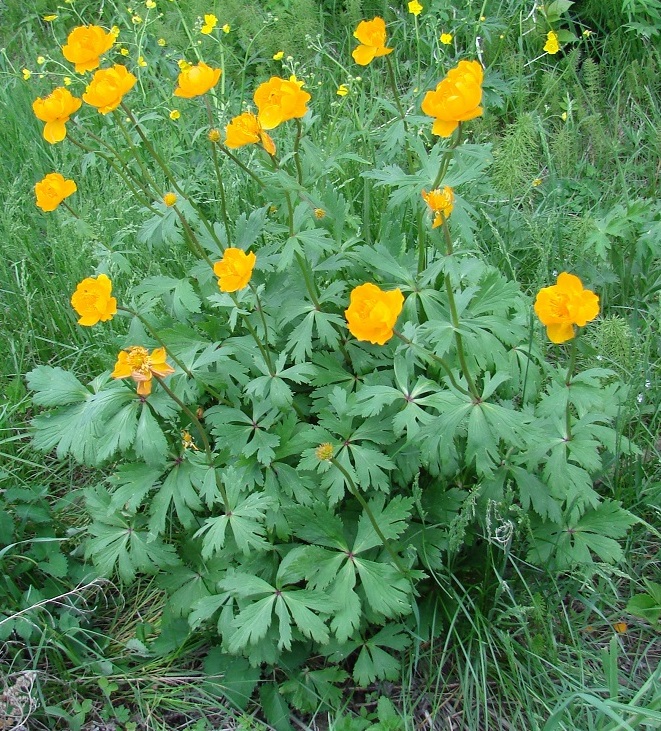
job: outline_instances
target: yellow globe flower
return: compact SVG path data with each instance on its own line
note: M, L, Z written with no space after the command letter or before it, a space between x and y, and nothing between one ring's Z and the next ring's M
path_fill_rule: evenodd
M262 83L256 90L253 98L258 110L258 119L263 129L268 130L273 129L283 122L296 118L301 118L308 112L307 103L312 97L302 89L303 83L293 76L288 80L277 77L273 77L267 82Z
M218 285L221 291L230 293L237 291L246 287L251 278L253 269L256 262L256 258L255 254L251 252L247 254L242 250L237 248L230 247L224 250L223 259L214 265L213 270L218 278Z
M481 64L477 61L460 61L456 67L450 70L444 79L439 83L434 91L427 92L422 103L422 110L426 115L436 118L431 133L444 137L449 137L461 122L470 120L482 115L483 111L481 106L483 73Z
M250 144L261 143L265 150L271 155L276 155L276 147L271 137L264 130L261 125L257 116L249 112L245 112L232 119L226 127L226 136L225 145L232 150Z
M82 97L86 103L97 108L100 113L104 115L117 108L125 95L137 83L137 78L123 66L116 64L111 68L101 69L96 72Z
M423 189L422 196L434 216L432 228L438 227L442 225L443 221L449 217L453 209L454 197L453 188L446 186L442 189L436 189L432 190L428 193Z
M210 67L205 63L201 61L196 65L191 65L180 72L178 79L178 85L174 92L175 96L183 98L192 98L203 94L207 92L217 84L221 74L221 69L215 69Z
M353 35L359 40L360 44L352 53L355 62L363 66L367 65L376 57L384 56L392 52L394 49L386 47L386 32L385 21L380 17L377 16L370 21L361 21L357 27Z
M584 289L581 281L577 276L564 272L558 276L556 285L540 289L534 305L534 310L542 323L546 326L549 339L556 344L563 343L575 337L575 326L583 327L590 321L596 318L599 313L599 297L591 291Z
M59 173L48 173L42 180L35 184L34 188L36 199L36 205L44 211L47 212L55 210L64 199L76 192L77 188L76 184L73 180L65 179L63 175Z
M80 317L78 324L85 326L92 326L101 321L108 321L117 313L117 303L115 298L111 296L112 286L111 280L104 274L100 274L97 278L91 277L87 278L78 284L76 289L71 298L71 304L73 308Z
M154 349L151 354L146 348L139 346L132 346L119 353L117 362L111 376L116 379L131 378L137 383L137 394L143 397L147 396L151 393L153 376L164 378L176 371L166 362L167 354L165 348Z
M559 52L560 48L557 32L551 31L547 32L547 39L545 44L543 50L552 55L553 55Z
M353 289L350 296L350 304L345 313L349 331L359 340L381 345L385 344L393 335L394 326L403 306L404 298L400 290L384 291L372 283L366 283Z
M95 25L75 27L68 36L67 42L62 48L62 52L66 60L75 64L75 72L81 73L99 68L100 56L107 52L115 42L116 36Z
M43 132L44 139L53 144L62 141L66 136L66 129L65 125L69 120L70 116L79 109L82 104L81 100L73 96L69 90L63 87L57 87L48 97L36 99L33 103L33 110L37 118L46 123Z

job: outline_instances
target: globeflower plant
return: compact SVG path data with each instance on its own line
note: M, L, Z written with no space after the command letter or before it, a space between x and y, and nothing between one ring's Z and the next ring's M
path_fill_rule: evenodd
M362 66L366 66L375 58L387 55L393 52L394 49L386 47L386 28L384 19L378 16L369 21L361 21L357 27L353 35L358 39L360 43L352 52L352 56L355 62Z
M404 298L400 290L384 291L372 283L366 283L353 289L351 293L350 304L345 313L348 328L352 335L359 340L367 341L373 344L384 345L393 335L393 329L402 309Z
M96 277L88 277L78 284L76 289L71 298L71 304L73 308L80 317L78 324L88 327L95 325L100 321L105 322L111 319L117 312L117 299L111 296L112 288L112 282L106 274L100 274Z
M150 395L152 388L152 380L154 376L161 380L176 371L166 362L167 354L164 348L157 348L150 353L148 349L141 346L132 346L120 352L111 377L117 379L131 378L137 385L137 394L142 397Z
M222 260L218 262L214 265L213 270L218 278L218 285L221 291L230 293L242 289L247 286L250 280L256 260L255 254L251 252L246 254L243 250L232 247L229 247L224 251Z
M100 57L113 47L116 37L99 26L91 25L78 27L71 31L67 39L67 43L62 48L62 52L66 60L74 64L76 73L82 73L96 69L100 64Z
M96 72L82 97L85 102L91 106L96 107L101 114L105 115L117 108L120 104L125 94L132 89L138 79L123 65L115 64L112 68L101 69Z
M62 202L66 198L73 194L77 189L76 183L70 179L65 179L63 175L59 173L48 173L42 180L35 184L34 188L36 199L36 205L45 212L54 211Z
M477 61L460 61L456 67L450 70L444 79L440 81L435 90L427 92L422 103L422 110L426 115L436 118L431 133L444 137L449 137L461 122L469 121L482 115L483 111L481 105L482 93L483 71L481 64Z
M599 298L595 293L584 288L580 279L576 276L567 272L559 273L556 285L542 288L539 292L535 301L534 309L541 322L546 326L549 339L554 343L559 344L574 338L576 333L575 326L583 327L590 321L594 320L599 314Z
M312 96L302 89L303 82L292 76L288 80L273 76L269 81L262 84L257 88L254 94L254 101L258 111L257 119L264 130L270 130L289 120L304 117L308 110L307 105Z
M190 99L204 94L214 87L219 81L222 71L218 68L214 69L202 61L197 64L190 66L182 70L178 77L178 85L174 92L174 96Z
M463 19L452 19L458 37L451 49L439 47L438 3L424 3L424 14L410 19L405 4L385 18L364 19L356 28L357 49L324 44L313 64L282 56L255 36L241 68L244 27L203 39L197 18L164 48L149 35L154 13L112 19L145 45L126 44L126 65L90 68L81 109L66 145L68 175L50 173L34 187L38 206L57 211L52 229L98 234L75 254L87 271L107 272L68 284L71 323L87 327L83 354L31 370L33 449L99 470L92 484L82 488L84 554L98 573L126 586L147 576L159 590L160 635L179 646L188 631L208 650L212 672L254 676L269 724L279 729L287 703L312 714L348 687L373 687L400 677L400 654L413 642L437 643L429 620L440 607L446 617L449 586L472 592L477 575L485 601L505 579L493 573L494 555L523 567L587 577L622 558L620 544L633 520L601 485L620 456L636 452L613 428L627 394L616 373L592 362L576 333L599 314L599 296L583 286L580 261L543 261L563 272L548 288L519 279L519 254L494 267L494 251L528 230L509 224L511 202L494 195L492 138L479 139L465 123L482 115L484 71L479 61L461 57L434 89L426 90L421 80L434 77L423 52L462 54ZM33 103L48 142L60 141L81 101L62 88ZM70 32L65 47L74 64L92 65L110 40L88 25ZM89 181L101 180L126 212L106 224ZM347 70L385 55L385 74L368 69L363 80ZM79 181L75 212L65 203ZM152 658L152 637L145 631L141 638ZM173 109L173 96L187 99L184 109ZM495 58L485 31L485 58ZM549 335L531 325L538 316Z
M71 115L81 107L82 101L72 95L70 91L63 87L58 87L46 97L36 99L32 106L36 117L46 123L43 132L44 139L52 144L62 141L66 136L66 124L69 120Z
M276 148L272 138L264 130L257 116L250 112L245 112L235 117L234 117L226 127L226 136L225 145L231 149L236 149L249 144L261 143L264 149L271 155L276 155Z

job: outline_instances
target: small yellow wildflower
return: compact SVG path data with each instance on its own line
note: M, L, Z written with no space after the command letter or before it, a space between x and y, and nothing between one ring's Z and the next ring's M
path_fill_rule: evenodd
M209 141L213 143L219 143L221 138L221 135L219 130L215 128L213 128L209 130L208 137Z
M179 119L181 115L179 110L175 109L174 109L170 111L169 115L170 119L175 121Z
M142 23L142 19L141 16L137 15L133 15L131 19L131 20L134 25L138 25Z
M58 17L57 14L49 14L43 16L43 21L47 22L51 22L55 20Z
M588 29L584 29L582 33L583 36L587 38L588 38L593 35L593 31Z
M40 56L37 57L36 61L38 65L42 65L45 64L46 60L45 57L44 57L40 55Z
M204 23L201 28L200 33L208 35L212 33L218 21L216 16L212 14L204 14Z
M557 32L552 31L547 32L547 40L543 48L543 50L552 55L556 54L560 49Z
M421 12L423 10L423 6L416 0L411 0L408 4L408 11L412 14L417 17Z
M337 89L336 94L341 97L346 96L349 92L347 85L343 84L341 84Z
M165 47L166 45L166 41L164 38L160 38L157 40L157 44L161 47Z
M333 445L329 443L323 443L318 446L315 451L316 457L321 461L330 461L333 457Z
M486 21L486 17L483 15L481 15L479 19L482 22Z
M227 23L222 26L222 30L225 34L229 34L231 30L231 28L230 24Z
M542 179L543 178L535 178L532 182L532 186L534 187L538 187L543 182Z
M184 59L180 59L177 63L180 70L185 71L190 70L192 66L189 62Z
M63 82L65 86L66 87L70 86L72 82L72 80L70 77L66 76L64 77L63 78Z
M320 208L315 208L314 211L315 218L319 220L323 219L326 215L326 213L324 209Z
M618 622L614 624L613 623L613 628L618 634L622 634L626 633L628 629L628 625L624 622Z
M31 72L26 68L22 69L22 75L24 80L28 80L31 76Z
M282 60L284 56L284 51L278 51L272 56L273 60L278 61Z
M128 56L129 55L129 51L127 48L123 47L121 47L120 50L120 54L124 56Z
M110 31L110 34L115 38L119 37L120 32L120 28L116 25L113 25Z
M146 65L148 65L143 56L139 56L138 61L138 66L143 67L143 68L148 66Z
M156 4L154 0L146 0L145 4L147 9L154 9L156 6Z
M567 120L567 112L562 112L561 117L561 118L565 123Z
M450 33L442 33L439 39L441 43L445 45L449 45L452 43L453 39L453 35Z
M174 206L177 200L177 195L172 192L167 192L163 197L163 201L166 206L170 207Z

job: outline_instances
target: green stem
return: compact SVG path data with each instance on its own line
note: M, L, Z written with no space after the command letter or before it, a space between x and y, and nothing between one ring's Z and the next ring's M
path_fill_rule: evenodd
M122 103L122 108L132 122L137 132L149 153L163 172L175 191L182 197L187 200L196 212L200 220L213 240L216 242L220 250L223 250L223 245L218 238L212 226L199 206L181 189L168 166L163 160L144 133L131 111Z
M241 316L246 328L256 343L269 370L270 376L275 376L275 372L268 347L262 343L255 329L250 322L247 315L242 313ZM228 293L236 306L239 310L239 303L236 294L232 292L233 293Z
M454 388L467 396L472 395L464 388L457 382L451 369L447 362L441 357L402 335L402 334L395 330L393 330L394 335L407 344L420 350L429 359L439 364L445 372Z
M259 313L262 323L264 330L265 345L268 350L269 344L269 337L268 328L265 317L263 308L260 297L257 289L252 282L249 282L249 286L255 297L257 305L257 309Z
M208 140L211 146L213 163L219 188L221 208L221 213L225 227L228 244L230 246L230 236L229 225L224 184L222 178L218 162L218 157L215 142ZM205 96L206 108L210 126L213 127L213 114L210 102L207 96Z
M264 189L266 185L256 173L255 173L247 166L226 147L223 145L219 145L220 150L227 156L236 164L247 174Z
M576 363L577 347L578 334L572 340L570 355L570 360L565 381L566 388L570 388L573 375ZM571 406L568 394L565 413L566 435L566 441L568 442L572 440L571 416Z
M450 310L451 321L453 326L456 347L461 369L466 380L471 394L476 402L480 400L480 396L467 365L463 343L463 339L459 331L460 324L450 275L446 272L444 276L444 282ZM447 219L441 211L442 221L442 225L448 257L453 255L453 247Z
M136 318L140 321L151 336L155 340L167 351L168 355L175 364L191 379L196 380L194 375L183 363L183 362L174 355L160 336L144 316L128 307L118 305L117 309L125 312ZM221 396L216 390L202 383L203 388L220 403L231 405L228 401Z
M426 230L423 224L423 212L420 208L417 213L418 244L418 275L426 268L426 247L425 234Z
M70 206L66 201L62 201L61 205L73 216L78 220L82 220L79 214L76 213Z
M395 565L402 575L408 578L410 573L408 569L403 566L398 556L381 530L368 504L358 490L347 470L332 456L329 461L342 473L352 494L362 506L369 519L383 546L390 555Z
M457 134L451 146L444 154L441 160L437 176L432 185L432 189L438 188L446 173L450 162L455 150L460 143L462 135L462 123L460 122L457 129Z
M388 74L389 82L394 96L395 102L406 132L408 132L408 127L404 110L402 106L396 83L393 66L390 55L386 55L385 58Z
M297 178L299 185L303 186L303 177L301 163L300 159L299 148L303 130L301 120L296 118L297 132L295 139L293 151L297 174Z
M131 139L130 135L123 122L120 113L114 109L113 114L124 137L139 167L146 182L152 187L159 198L162 198L163 193L146 168L140 157L139 151ZM135 125L138 126L133 119Z
M83 151L97 155L107 162L111 167L122 179L138 201L153 212L155 212L151 200L152 194L149 190L145 191L144 185L138 181L127 171L126 167L122 162L121 167L116 164L113 159L98 150L94 150L88 146L76 140L70 135L66 138L73 144L78 147ZM142 193L137 190L133 183L142 189ZM145 192L148 197L143 197Z
M213 270L214 264L200 243L195 233L177 206L175 204L173 208L181 223L184 230L185 238L190 250L193 255L197 256L205 261Z
M204 428L197 417L165 383L164 379L157 376L155 376L167 394L182 410L195 426L202 440L208 464L214 471L216 479L216 484L221 494L224 503L225 511L229 510L230 502L224 487L215 469L213 454L208 437Z

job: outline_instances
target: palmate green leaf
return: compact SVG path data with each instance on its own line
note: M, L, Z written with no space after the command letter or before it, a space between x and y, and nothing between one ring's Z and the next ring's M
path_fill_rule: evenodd
M368 502L374 520L378 525L384 537L389 541L394 541L407 527L407 520L409 518L414 502L412 497L395 496L384 508L385 497L380 495ZM351 550L353 554L359 554L377 546L382 546L383 543L367 514L363 512L358 523L358 528L354 544Z
M561 510L562 500L550 489L548 485L533 474L520 467L510 466L509 471L514 478L519 489L520 500L522 509L527 512L532 504L533 510L542 518L557 523L561 522L562 516Z
M287 703L279 691L277 683L273 682L261 683L259 690L260 706L269 725L277 731L293 731L293 728L289 721L290 713L290 709Z
M329 632L324 622L314 611L326 614L330 613L334 608L334 602L326 595L308 590L293 590L291 591L283 591L277 599L278 603L284 602L300 632L305 636L321 644L326 644L329 639Z
M386 455L376 450L360 445L351 443L347 448L351 455L355 471L355 481L365 489L371 487L386 492L390 491L390 480L386 472L395 468L393 461Z
M410 596L411 588L409 581L402 576L399 570L389 565L356 557L354 563L361 580L361 584L370 608L376 613L390 618L411 612Z
M159 467L165 464L168 453L168 443L163 430L151 411L151 408L148 403L143 403L142 408L135 433L135 443L133 446L137 457L143 459L149 465Z
M128 403L136 399L135 393L125 387L122 383L112 382L96 393L89 393L85 402L59 408L54 411L41 414L33 419L33 444L37 450L47 452L55 448L60 459L70 454L76 461L85 464L95 465L100 463L99 450L107 457L110 451L104 445L116 439L117 435L108 430L108 422Z
M233 622L236 631L229 640L228 649L230 653L238 653L250 644L254 645L264 638L271 624L273 607L277 596L273 593L249 605L240 611Z
M363 647L354 666L353 679L363 687L373 683L376 679L391 680L398 678L401 671L401 662L386 650L393 650L400 652L406 648L410 642L409 638L403 633L400 625L387 625L375 635L364 642Z
M203 565L199 565L195 570L185 565L180 565L160 574L157 579L157 585L162 589L166 590L168 598L168 607L173 614L180 616L187 616L198 602L211 597L216 598L212 593L210 587L214 586L219 577L219 571L210 571Z
M324 507L320 501L312 507L294 506L285 509L295 535L302 540L314 545L338 549L342 551L348 551L348 547L344 533L344 526L340 517Z
M175 566L180 563L174 547L166 544L145 529L144 519L139 514L128 520L113 512L109 514L110 497L106 491L87 492L87 502L89 511L95 519L88 529L90 535L86 547L86 558L91 558L102 575L111 576L115 568L123 581L132 582L137 572L153 574L160 570Z
M136 296L145 297L147 301L162 297L168 311L176 320L187 322L191 313L199 313L201 309L201 300L195 292L191 283L186 279L177 279L160 275L153 277L148 277L132 290Z
M263 230L268 214L268 206L251 211L249 216L242 212L235 220L235 229L233 246L247 251L257 240Z
M28 387L35 392L32 397L33 403L38 406L52 407L69 405L82 402L90 397L90 390L81 383L72 373L61 368L41 365L26 374Z
M167 520L172 505L182 527L189 528L195 519L194 513L201 511L203 506L193 482L203 479L206 469L205 465L188 458L180 463L175 465L165 478L152 500L150 514L149 527L154 535L165 534Z
M534 544L528 554L528 560L538 565L549 566L556 570L566 570L576 566L589 567L593 562L593 553L601 561L607 563L615 563L623 560L624 554L619 541L637 520L629 511L624 510L617 501L607 500L581 515L576 510L572 510L564 517L561 525L535 522L531 525Z
M343 691L341 685L348 678L348 672L334 666L313 670L307 667L281 685L282 692L290 698L293 705L302 712L314 713L327 705L336 709L342 701Z
M134 513L142 504L145 497L157 483L162 473L162 469L145 464L137 463L132 463L119 466L109 480L110 484L114 487L112 491L111 505L114 510L122 510Z
M273 504L272 498L260 493L251 493L244 499L230 506L230 513L207 519L202 527L194 534L195 538L203 536L202 556L205 560L222 550L225 544L227 526L231 530L238 548L244 555L249 555L252 550L268 550L271 546L265 539L265 532L264 519L266 510Z
M337 637L338 642L343 643L353 636L359 627L362 615L361 599L354 589L356 582L356 574L354 566L344 557L346 561L344 566L337 572L330 594L338 607L331 618L330 627ZM342 558L342 554L337 554Z

